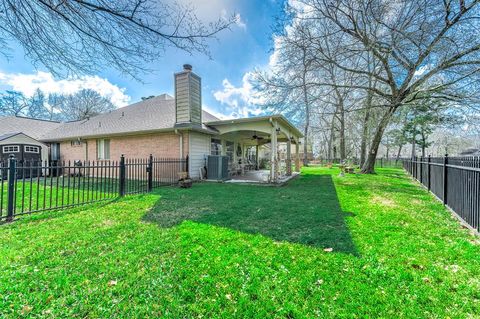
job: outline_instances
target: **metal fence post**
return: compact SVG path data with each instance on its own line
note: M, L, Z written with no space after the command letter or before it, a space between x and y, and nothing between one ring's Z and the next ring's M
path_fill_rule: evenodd
M147 169L148 185L148 192L151 192L153 188L153 157L151 153L149 156Z
M119 196L121 197L125 196L126 173L125 158L123 154L122 154L120 159L119 170Z
M419 180L422 185L423 183L423 163L424 159L421 155L420 160L419 176Z
M447 203L447 195L448 197L447 190L447 176L448 168L447 170L448 160L448 154L445 154L443 166L443 204L446 205Z
M413 157L413 163L414 167L413 174L414 179L417 179L417 168L418 170L417 163L417 157L415 157L417 156Z
M8 171L8 182L7 205L7 214L6 221L9 222L13 221L15 206L15 193L16 164L16 160L13 154L11 154L9 158Z
M431 188L431 155L428 155L427 166L427 170L428 182L427 187L430 192Z

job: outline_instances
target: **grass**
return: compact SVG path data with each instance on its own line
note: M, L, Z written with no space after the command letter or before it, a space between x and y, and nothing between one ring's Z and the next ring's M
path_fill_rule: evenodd
M77 177L68 177L61 176L57 177L46 177L18 179L15 184L15 202L14 200L15 213L20 215L26 213L54 209L64 206L71 206L99 201L115 199L118 195L119 182L118 179L108 178L98 178L86 176ZM8 204L7 200L8 196L8 181L0 181L0 219L6 218ZM147 189L147 181L139 180L127 179L125 185L126 193L140 193Z
M234 317L311 318L399 317L404 318L476 318L480 312L480 241L459 225L442 206L400 170L383 168L378 175L350 175L338 178L338 169L306 168L300 178L281 188L209 183L197 184L191 189L163 188L151 194L128 197L107 205L96 205L32 216L0 228L0 317L56 318L61 317L100 318L145 318L150 317L189 318L193 317L220 318Z
M72 205L107 199L111 199L117 196L115 189L118 184L115 180L107 179L90 178L82 177L68 178L60 177L42 178L23 179L18 179L15 184L15 199L14 203L15 209L15 214L20 214L24 212L52 209L58 207ZM8 183L5 179L2 184L0 180L0 217L4 217L7 213Z

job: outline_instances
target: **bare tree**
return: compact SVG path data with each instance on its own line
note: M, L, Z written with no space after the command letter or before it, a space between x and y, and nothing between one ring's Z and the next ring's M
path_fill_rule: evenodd
M304 0L308 14L303 14L304 19L313 20L329 33L321 33L321 41L335 45L335 56L326 51L319 51L319 59L338 68L365 77L354 87L372 92L384 111L374 131L369 151L362 169L363 173L372 173L379 146L386 128L395 112L403 105L426 96L443 99L457 100L463 98L459 92L459 88L467 86L477 81L480 68L480 39L478 35L479 0L463 1L431 1L427 0L413 1L401 0L395 1L373 0ZM370 70L363 64L354 63L360 57L371 56L377 68ZM368 78L374 78L377 82L376 87L368 87Z
M57 93L51 93L48 95L47 102L47 115L46 119L51 120L62 120L63 117L61 111L62 113L62 104L65 98L63 94Z
M27 104L28 102L28 112L27 116L29 117L41 119L48 119L47 100L47 98L43 91L37 88L32 96L28 99Z
M88 89L84 89L73 94L61 97L58 105L61 113L60 116L63 120L81 120L116 109L115 107L108 98L103 97L95 91Z
M236 20L235 15L228 19L221 18L209 24L202 23L196 16L193 7L164 1L146 0L127 0L119 1L97 0L34 0L24 1L0 0L0 53L8 55L7 43L12 39L23 47L27 55L37 67L40 63L56 76L76 75L86 73L96 73L106 66L115 68L122 72L138 79L140 73L147 70L146 63L154 60L161 56L169 46L191 53L201 53L208 54L207 40L215 36L218 32L227 28Z
M312 84L315 77L313 73L315 69L314 63L315 59L310 48L308 39L304 34L309 32L305 25L297 25L295 29L291 29L289 33L278 35L277 44L278 60L273 70L269 73L261 72L257 72L256 77L256 88L266 100L265 106L284 114L291 118L296 119L303 127L304 140L303 151L304 155L303 164L308 166L308 148L310 132L312 108L315 100L313 91L315 88Z
M7 116L16 116L27 115L28 107L29 105L26 97L20 92L8 90L1 94L0 95L0 115Z

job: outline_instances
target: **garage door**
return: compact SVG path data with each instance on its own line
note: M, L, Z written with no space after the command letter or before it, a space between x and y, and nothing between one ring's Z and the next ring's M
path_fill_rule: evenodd
M25 165L26 167L37 166L41 166L41 154L42 150L40 146L36 145L22 144L9 144L7 145L2 145L0 148L0 160L5 166L8 165L8 160L10 155L14 155L17 160L17 166L21 167ZM32 174L32 178L38 176L37 171L42 171L39 169L21 169L17 171L17 178L29 178Z

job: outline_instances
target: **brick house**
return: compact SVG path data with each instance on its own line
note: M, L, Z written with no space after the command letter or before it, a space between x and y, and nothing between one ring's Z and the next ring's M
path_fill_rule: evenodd
M279 143L286 143L287 161L291 162L291 143L295 144L298 153L299 140L302 136L300 131L281 115L275 115L241 119L221 120L202 109L201 86L201 78L193 72L191 65L184 65L184 69L174 75L175 97L165 94L150 98L110 112L79 121L62 123L38 137L39 141L49 146L51 160L70 161L89 161L118 160L123 153L126 158L146 158L151 154L156 157L171 158L189 158L189 175L195 179L200 177L201 168L205 166L206 155L227 155L231 163L243 162L248 154L259 154L259 147L269 143L271 148L278 149ZM275 178L279 160L277 152L271 152L271 176Z

